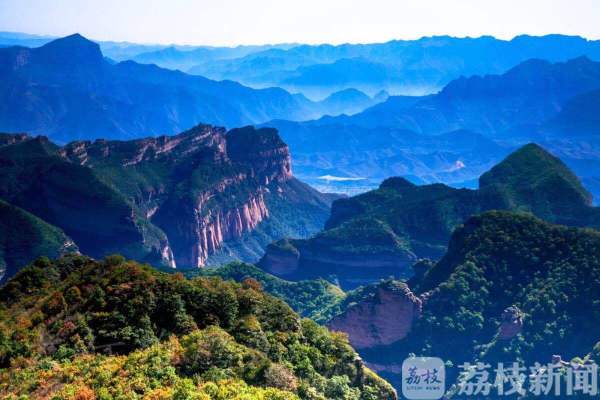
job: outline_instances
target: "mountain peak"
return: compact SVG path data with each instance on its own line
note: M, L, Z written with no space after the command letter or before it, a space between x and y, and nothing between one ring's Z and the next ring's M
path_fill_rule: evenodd
M535 143L528 143L512 153L501 162L480 177L480 186L484 186L496 183L501 180L512 178L522 177L533 172L551 169L556 169L562 172L570 172L560 159L553 156L543 148ZM510 172L510 174L504 174L504 172Z
M405 178L401 177L391 177L384 180L380 185L380 189L389 188L387 189L401 190L410 189L415 187L416 185L409 181Z
M591 196L571 170L558 158L552 155L540 146L534 143L529 143L511 154L500 163L480 177L479 184L481 189L497 188L512 197L511 201L520 203L519 197L525 198L553 196L578 203L591 204Z
M50 59L61 62L94 63L102 62L103 56L98 44L77 33L51 41L38 49L40 53L44 55L46 59Z
M98 44L86 38L79 33L75 33L61 38L56 39L42 46L44 48L59 48L64 46L67 47L78 47L99 48Z

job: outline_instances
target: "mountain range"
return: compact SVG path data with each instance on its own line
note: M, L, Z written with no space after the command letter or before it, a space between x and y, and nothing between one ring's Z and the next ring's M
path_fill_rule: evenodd
M370 97L355 88L340 91L317 103L277 88L255 90L230 81L217 81L129 61L115 63L103 57L98 45L78 35L52 41L38 48L9 47L0 49L0 70L5 78L0 86L4 107L0 109L0 130L41 134L60 144L79 139L125 139L180 132L202 122L231 127L257 123L276 128L292 151L297 177L325 191L356 192L375 187L388 176L403 175L415 183L443 182L458 187L476 187L478 177L519 145L532 141L539 143L566 162L594 194L600 193L600 165L595 159L598 153L596 99L600 84L600 64L584 57L558 62L527 60L499 75L470 76L451 80L439 93L425 96L390 96L385 91ZM540 55L558 53L557 43L574 43L570 51L590 53L595 43L574 38L550 37L544 39L555 44L544 47L542 38L522 38L509 43L532 42L531 49L545 49ZM333 115L305 121L326 114Z
M353 177L368 180L374 185L389 176L402 175L417 183L443 182L460 187L474 187L478 177L512 150L528 142L535 141L559 156L598 194L596 181L600 173L595 157L598 153L598 143L597 94L600 87L600 63L584 57L558 63L536 60L523 62L501 75L474 76L454 80L437 94L420 97L402 97L392 96L386 101L351 116L324 117L318 120L301 122L272 121L264 125L276 127L292 151L298 176L311 183L318 182L321 176Z
M147 44L119 41L94 40L100 47L104 55L110 59L117 62L136 59L139 55L139 63L153 63L169 69L179 69L183 71L198 63L199 58L204 61L208 59L219 60L243 57L251 53L276 48L287 49L295 46L295 44L259 45L242 45L231 47L180 45ZM38 35L16 32L0 32L0 47L20 46L25 47L40 47L61 37L46 35Z
M523 35L507 41L488 36L473 38L458 38L446 36L423 37L417 40L395 40L383 43L368 44L316 45L300 45L289 48L273 48L249 54L239 58L217 61L199 59L198 65L189 69L190 73L197 74L215 79L231 79L253 87L264 87L277 86L293 92L300 92L311 98L321 98L341 89L354 88L372 95L381 90L404 95L422 95L436 92L453 80L461 76L499 74L528 59L538 58L553 62L564 61L580 56L586 56L600 61L600 43L573 36L551 35L538 37ZM151 60L160 66L161 59Z
M319 99L344 89L358 89L372 96L383 89L394 94L425 94L437 92L452 80L461 76L499 74L524 61L535 58L556 62L584 56L600 61L600 46L598 42L575 36L556 35L536 36L521 35L509 40L502 40L487 35L478 38L441 36L425 37L414 40L394 40L383 43L330 45L286 44L226 47L210 46L151 45L121 42L98 41L104 55L117 62L131 60L145 64L155 64L163 68L176 69L218 80L229 79L255 88L278 87ZM38 47L58 38L0 31L0 47L16 46Z
M40 240L53 250L45 254L54 257L65 244L74 242L84 254L100 257L114 253L120 253L137 260L186 269L234 259L255 261L262 255L264 247L274 239L290 235L307 237L321 228L327 216L331 202L336 196L322 194L293 178L288 148L273 129L255 129L250 127L230 130L204 125L200 125L179 135L124 141L77 141L60 147L45 137L7 134L1 136L0 157L0 198L9 203L3 206L24 209L18 213L32 228L23 225L22 230L33 230L40 239L30 241L28 249L21 238L7 236L7 240L17 242L6 245L6 278L36 256L42 255L37 247ZM3 224L14 224L6 219Z
M361 110L377 101L363 97L356 98L355 92L342 93L328 102L314 103L300 95L293 95L279 88L253 89L232 81L214 81L206 78L128 61L116 63L104 58L99 45L77 34L55 40L37 48L13 47L0 48L0 73L3 77L0 87L0 97L3 105L0 109L0 129L9 132L26 132L45 135L60 143L76 140L104 138L109 139L126 139L162 134L173 134L190 128L202 122L229 127L235 127L259 123L278 118L299 120L318 117L327 113L338 113L350 110Z
M416 185L400 177L390 178L384 181L378 189L356 196L335 201L323 231L308 239L284 239L269 246L259 265L268 272L287 279L308 279L320 277L333 280L346 289L392 276L408 279L412 274L412 264L423 258L438 259L444 255L452 232L470 217L488 210L508 210L530 213L551 222L572 226L600 227L600 209L591 206L591 195L563 162L535 144L529 144L516 151L481 176L478 190L456 189L442 184Z

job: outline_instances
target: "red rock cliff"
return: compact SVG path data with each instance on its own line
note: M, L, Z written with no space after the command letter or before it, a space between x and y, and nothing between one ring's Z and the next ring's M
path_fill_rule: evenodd
M228 131L222 128L201 125L179 135L140 139L126 142L98 140L94 142L74 142L60 150L60 154L70 161L93 168L110 177L112 183L128 196L135 205L132 213L147 219L163 231L168 239L161 245L160 252L167 263L179 267L202 267L207 258L217 250L224 241L235 239L252 230L262 221L269 217L269 211L263 197L267 191L278 191L278 184L292 179L290 154L287 146L273 129L256 129L249 127ZM119 176L110 175L117 165L123 173Z
M374 292L370 297L351 306L343 313L333 318L327 325L331 330L344 332L348 334L351 344L358 349L391 344L404 338L411 331L414 320L420 316L422 309L421 300L412 293L406 284L397 282L387 282L376 287Z

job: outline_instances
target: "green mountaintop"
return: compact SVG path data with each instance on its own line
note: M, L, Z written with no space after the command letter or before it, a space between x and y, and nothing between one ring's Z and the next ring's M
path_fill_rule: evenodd
M441 184L418 186L400 177L389 178L382 183L378 189L349 198L336 200L333 204L331 214L324 231L310 239L281 241L270 246L260 264L267 271L294 279L335 276L342 281L342 286L351 287L391 276L407 278L412 274L410 267L418 258L439 259L445 252L452 232L471 216L493 209L528 212L548 221L571 226L600 227L600 209L591 206L591 197L574 174L558 159L536 144L528 144L513 153L481 177L479 190L457 189ZM365 259L350 266L344 260L344 255ZM386 254L397 254L392 268ZM320 262L324 255L332 255L326 263ZM291 269L289 260L294 260L296 266Z
M246 398L272 400L340 398L359 400L397 398L391 386L365 367L343 334L331 333L310 320L302 319L283 302L266 294L250 280L238 284L215 277L201 277L188 280L180 274L166 274L115 255L98 262L82 256L67 256L52 262L42 258L21 271L0 290L0 396L9 398L22 396L60 398L84 398L223 399Z
M293 309L302 316L308 317L318 322L324 322L329 318L333 308L338 306L346 299L346 294L338 287L322 279L298 281L287 281L267 273L254 265L235 262L218 268L209 268L200 270L186 271L185 275L189 277L201 276L208 277L220 277L226 280L233 280L237 282L244 282L249 279L257 281L266 292L285 301Z
M556 354L564 360L596 359L600 352L600 333L598 304L600 299L600 233L592 229L567 227L546 222L529 214L503 211L488 211L470 218L453 233L446 255L436 263L423 263L415 276L408 281L409 297L417 300L396 303L389 288L393 281L380 282L349 293L347 299L338 308L345 316L344 324L336 327L351 333L356 330L356 321L371 318L373 332L396 332L388 328L397 323L398 331L409 333L388 339L388 344L363 347L360 354L367 362L380 366L379 372L399 388L400 376L393 367L410 355L440 357L447 362L447 376L456 380L460 372L458 366L465 362L474 363L479 361L495 365L499 362L519 362L527 366L550 363ZM377 307L381 315L398 315L394 320L377 319L377 314L368 313L369 307ZM412 302L416 315L414 319L402 319L401 315ZM373 306L368 293L384 293ZM354 303L354 311L347 306Z
M561 160L553 156L536 144L528 144L510 155L503 161L481 176L479 182L480 192L490 203L495 208L528 211L541 218L554 222L577 226L594 225L598 223L597 212L590 213L591 196L578 179Z

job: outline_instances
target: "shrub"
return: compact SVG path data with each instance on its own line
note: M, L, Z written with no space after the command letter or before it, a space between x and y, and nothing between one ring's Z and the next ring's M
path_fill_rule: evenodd
M233 338L227 333L214 325L206 329L196 331L182 339L183 354L182 367L188 374L200 374L214 367L223 369L239 367L242 360L242 351Z
M295 392L298 387L298 383L296 378L292 372L287 368L280 364L272 363L268 368L265 373L265 383L267 386L289 391Z

